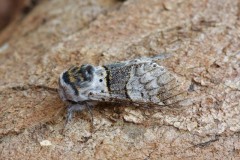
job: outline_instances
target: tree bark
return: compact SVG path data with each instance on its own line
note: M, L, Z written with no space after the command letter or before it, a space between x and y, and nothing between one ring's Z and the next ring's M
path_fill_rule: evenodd
M210 0L206 1L192 0L128 0L124 1L110 0L83 0L75 1L53 0L42 2L23 19L8 41L0 47L0 155L1 159L236 159L240 158L240 143L239 138L240 122L240 0ZM185 98L190 101L185 107L181 108L154 110L122 105L103 104L95 107L93 111L94 119L93 126L91 126L91 118L87 112L75 114L74 119L65 126L65 104L60 99L57 92L59 73L73 65L90 64L99 65L146 56L158 55L162 53L171 53L171 58L161 61L161 65L166 67L179 77L182 84L189 87L188 93Z

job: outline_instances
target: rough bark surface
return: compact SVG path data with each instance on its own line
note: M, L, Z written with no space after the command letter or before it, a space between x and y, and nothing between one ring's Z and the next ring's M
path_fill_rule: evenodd
M26 17L12 34L11 39L0 47L0 159L240 159L240 153L240 23L240 0L234 0L142 0L128 0L124 1L108 0L81 0L77 1L67 0L53 0L42 2ZM190 86L190 94L185 98L192 99L192 103L180 110L176 109L159 111L143 110L129 106L99 105L93 110L94 118L93 127L91 127L90 117L87 112L76 114L74 119L65 128L65 104L60 100L56 91L59 74L65 69L73 65L88 63L99 65L136 57L154 55L167 52L174 55L161 63L182 78L183 83Z

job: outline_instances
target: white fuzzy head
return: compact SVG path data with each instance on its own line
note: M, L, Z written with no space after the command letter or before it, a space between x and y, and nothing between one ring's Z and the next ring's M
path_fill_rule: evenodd
M91 65L83 65L80 67L72 67L68 70L61 73L59 80L59 94L62 100L65 101L73 102L74 103L86 101L92 99L89 99L89 94L92 93L98 93L107 92L106 81L105 79L106 75L105 69L101 67L94 67Z

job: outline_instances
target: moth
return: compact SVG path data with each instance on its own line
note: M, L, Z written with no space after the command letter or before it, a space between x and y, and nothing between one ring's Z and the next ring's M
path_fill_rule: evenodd
M160 55L153 57L146 57L109 64L101 66L94 66L90 64L86 64L79 66L74 66L65 71L60 74L59 83L59 94L62 100L67 102L69 104L67 108L67 121L72 120L73 112L84 110L96 105L99 102L121 103L126 104L132 104L136 106L145 106L157 108L161 108L166 106L171 107L177 107L179 102L181 101L181 93L180 84L178 81L176 76L165 67L158 64L157 61L165 58L165 55Z

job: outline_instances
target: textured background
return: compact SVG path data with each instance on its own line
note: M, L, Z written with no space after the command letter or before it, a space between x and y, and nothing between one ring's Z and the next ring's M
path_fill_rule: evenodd
M234 0L141 0L128 0L124 1L110 0L43 0L28 14L21 19L20 24L13 23L10 30L4 30L0 35L0 42L5 41L0 48L0 159L144 159L236 159L240 158L240 52L240 0ZM192 103L180 110L164 110L159 111L143 110L129 106L98 105L94 111L94 124L91 128L90 116L85 112L76 114L74 120L65 127L65 105L59 98L56 92L58 76L65 69L73 65L88 63L99 65L141 56L154 55L165 52L174 54L171 58L161 62L161 65L166 66L182 79L183 84L192 85L192 91L186 98L191 99ZM11 34L7 42L6 37Z

